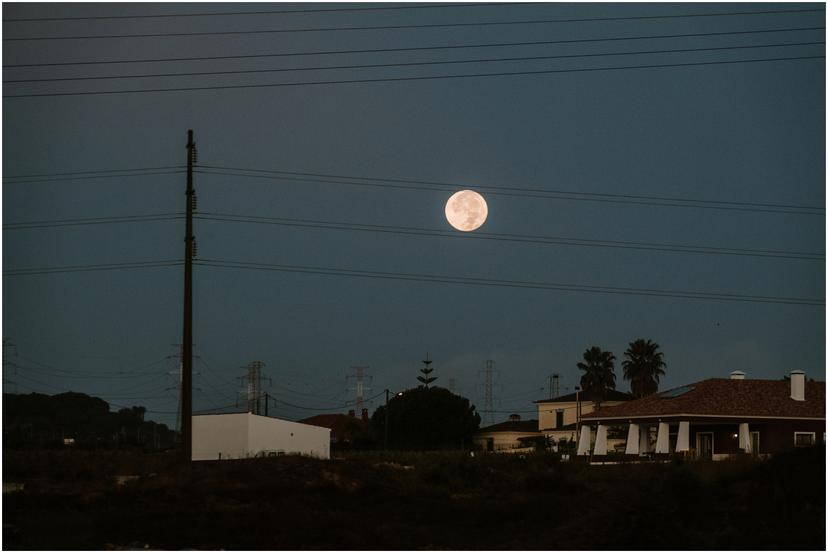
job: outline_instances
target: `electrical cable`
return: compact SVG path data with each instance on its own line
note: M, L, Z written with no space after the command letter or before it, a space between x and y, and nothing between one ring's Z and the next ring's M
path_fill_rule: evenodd
M799 205L750 202L742 202L626 194L590 192L519 187L508 187L489 185L477 185L473 188L495 195L552 199L578 200L673 207L687 207L744 211L771 212L817 215L824 215L825 207ZM339 184L391 189L438 191L442 192L455 191L469 186L456 183L390 178L366 177L253 169L228 168L213 166L204 166L196 171L200 174L233 176L329 184ZM232 171L256 172L262 174L246 174ZM350 179L348 180L330 180L328 179ZM308 176L315 178L302 178Z
M688 253L816 260L825 260L825 253L749 249L661 243L582 239L578 238L477 232L473 233L459 233L437 229L364 224L298 219L288 219L215 213L202 213L195 217L199 220L212 221L280 225L293 227L389 233L403 235L428 236L543 244L663 251L678 253Z
M155 268L160 267L170 267L183 265L183 262L179 260L161 260L157 261L132 262L120 263L64 266L12 269L4 269L3 276L18 276L63 273L80 272L103 271L127 269Z
M156 373L142 373L143 369L153 367L164 362L166 359L160 359L129 369L120 369L116 371L98 372L92 372L85 370L64 369L18 354L19 358L38 366L37 368L33 367L24 367L30 370L51 371L59 376L75 376L85 378L128 378L148 376L155 376Z
M823 12L826 10L817 8L792 11L783 10L759 12L738 12L726 14L722 13L661 15L639 16L620 16L558 19L533 19L510 21L431 23L393 25L378 25L335 27L304 27L306 28L223 31L172 32L160 33L56 36L21 37L2 37L4 42L64 40L129 39L216 36L237 36L261 34L281 34L290 33L397 30L462 28L475 27L499 27L515 25L541 25L573 23L663 19L697 17L708 17L730 15L748 15L817 12Z
M202 17L237 16L284 14L296 14L342 12L354 12L400 10L455 8L527 5L540 5L533 2L494 2L490 3L436 4L414 6L410 5L397 5L391 6L311 9L295 10L269 10L230 12L174 13L170 14L139 14L115 16L90 16L56 17L11 18L1 20L5 22L67 21L85 20L134 19L161 18ZM758 13L793 13L812 10L784 10L772 12L755 12Z
M4 185L34 184L48 182L76 181L83 180L88 180L105 178L106 179L112 178L135 177L180 174L185 173L185 170L176 170L174 171L168 171L148 172L125 174L108 174L81 176L70 177L42 178L22 180L18 180L11 182L6 182L6 178L10 179L13 177L4 177Z
M152 373L125 375L121 374L99 374L77 373L72 373L63 370L59 371L52 371L48 369L34 367L17 363L16 366L20 368L35 372L42 375L55 378L70 379L93 379L97 380L102 379L119 380L128 379L132 380L152 377L154 380L160 373Z
M825 306L824 300L817 298L805 298L755 295L710 292L586 285L562 283L479 278L473 277L395 272L389 272L322 267L245 262L222 260L203 259L194 263L200 266L237 269L286 272L335 276L342 276L378 279L470 285L493 287L519 288L594 293L662 297L704 300L799 305L816 306Z
M96 170L78 171L51 173L46 173L6 176L2 176L4 180L9 179L22 179L46 177L59 177L64 176L87 175L103 174L114 173L133 172L152 171L174 169L186 169L185 165L176 165L172 166L164 166L121 169L112 169Z
M21 230L72 226L93 225L162 221L179 220L183 218L185 214L181 213L167 213L163 214L122 216L70 219L56 220L48 220L8 223L2 225L3 230Z
M824 45L825 41L786 43L698 48L671 49L618 52L517 57L438 61L328 66L243 70L189 72L181 73L162 73L131 75L68 77L2 80L4 84L10 84L102 80L122 80L127 79L205 76L223 76L230 75L329 70L409 67L481 63L496 63L520 61L537 61L541 60L640 55L738 50L764 48Z
M826 55L822 55L736 60L626 66L525 71L482 73L455 75L441 75L406 77L314 81L283 83L257 84L167 88L141 89L106 91L89 91L17 94L3 95L3 98L22 98L105 95L171 92L187 92L211 90L250 89L342 84L359 84L393 82L402 82L491 77L539 75L555 74L668 68L742 64L752 63L824 59Z
M826 30L824 26L784 28L730 31L633 36L623 36L596 38L513 42L410 47L358 49L306 52L284 52L264 54L231 55L169 58L149 58L125 60L103 60L22 64L4 64L3 69L14 68L58 66L114 64L204 61L213 61L231 59L245 59L258 58L353 54L427 51L484 48L532 46L585 43L625 41L630 40L656 40L678 38L694 38L716 36L733 36L772 33Z

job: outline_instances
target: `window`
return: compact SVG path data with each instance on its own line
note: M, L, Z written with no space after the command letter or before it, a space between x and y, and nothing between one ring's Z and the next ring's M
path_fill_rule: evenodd
M794 445L797 447L802 447L811 446L815 445L815 432L794 432Z
M560 428L564 426L564 410L562 409L557 409L555 413L555 428Z
M665 391L658 394L658 397L662 398L667 399L678 397L694 389L694 386L682 386L677 388Z

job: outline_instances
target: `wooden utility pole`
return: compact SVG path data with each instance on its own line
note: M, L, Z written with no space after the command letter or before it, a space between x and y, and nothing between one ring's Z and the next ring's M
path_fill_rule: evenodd
M184 272L184 297L182 367L181 392L181 424L183 455L188 463L192 458L192 329L192 272L194 252L193 219L194 196L193 181L193 166L195 155L195 147L192 130L188 130L187 157L186 220Z
M389 389L385 389L385 413L384 436L384 445L383 449L386 450L388 449L388 443L389 421Z

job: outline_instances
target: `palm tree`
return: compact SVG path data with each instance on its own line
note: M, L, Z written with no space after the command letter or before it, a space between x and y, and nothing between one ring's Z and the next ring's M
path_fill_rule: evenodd
M624 354L626 358L623 362L624 379L629 380L632 393L638 398L657 392L660 377L664 376L666 365L663 359L663 353L658 351L659 345L649 340L638 339L630 343Z
M607 390L615 389L615 382L614 365L615 357L611 352L603 351L598 347L594 346L585 351L583 355L584 362L577 363L577 367L584 372L580 380L581 387L586 394L595 404L597 410L605 399Z

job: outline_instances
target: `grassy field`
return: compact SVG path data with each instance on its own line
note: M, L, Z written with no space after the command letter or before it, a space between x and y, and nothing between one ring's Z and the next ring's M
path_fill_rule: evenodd
M350 454L330 461L288 457L180 465L170 456L123 452L55 451L49 452L3 451L3 482L24 483L24 490L3 495L3 549L104 549L127 548L176 549L665 549L825 549L825 451L817 447L790 452L765 462L752 461L599 466L558 462L553 456L476 455L458 452ZM119 485L114 478L119 475L141 476Z

